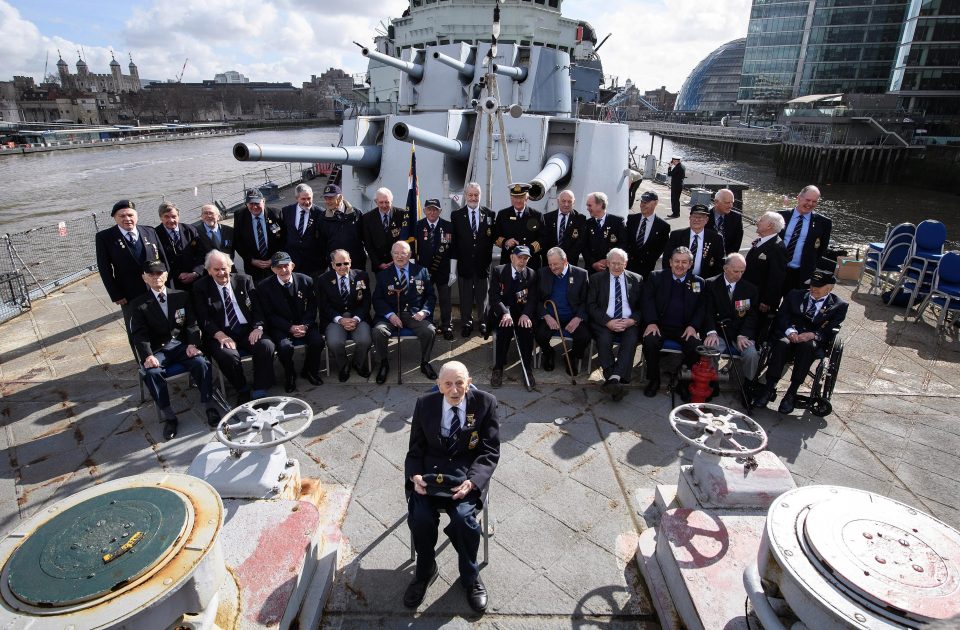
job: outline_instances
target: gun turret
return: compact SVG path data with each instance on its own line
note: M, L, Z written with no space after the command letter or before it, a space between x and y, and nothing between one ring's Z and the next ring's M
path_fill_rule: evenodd
M400 70L408 74L415 82L419 82L423 78L424 72L423 65L401 60L369 49L364 47L361 52L364 56Z
M509 77L520 83L526 80L528 73L527 67L523 66L509 66L497 64L493 64L493 72L499 75Z
M393 135L397 140L405 142L414 142L441 152L460 161L467 161L470 155L471 143L467 141L455 140L399 121L393 128Z
M542 199L547 190L568 174L570 169L571 159L569 154L564 152L557 152L550 156L543 168L529 183L530 184L529 197L533 200L538 200Z
M475 73L475 66L472 64L465 63L439 52L434 52L432 57L436 60L458 71L461 77L465 79L472 79Z
M379 166L381 158L381 146L371 145L328 147L306 147L286 145L263 145L255 143L236 143L233 148L233 155L239 161L256 161L301 162L309 163L318 162L332 162L352 166L366 167L370 168Z

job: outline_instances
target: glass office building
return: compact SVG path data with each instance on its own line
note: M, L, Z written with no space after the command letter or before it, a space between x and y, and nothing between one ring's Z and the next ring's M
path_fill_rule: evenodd
M745 37L725 43L712 52L697 65L682 85L674 107L675 111L692 111L720 115L739 111L740 107L737 103L738 92L746 42Z
M914 0L909 7L889 87L890 92L901 97L901 106L910 111L923 111L929 117L955 117L960 115L960 0Z

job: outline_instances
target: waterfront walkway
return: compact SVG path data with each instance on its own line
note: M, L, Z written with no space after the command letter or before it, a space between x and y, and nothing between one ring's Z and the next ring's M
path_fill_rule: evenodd
M657 627L656 617L634 562L638 534L646 525L637 507L657 483L674 483L680 465L693 455L668 428L669 395L646 399L637 379L622 403L612 403L599 392L597 374L572 386L563 371L537 372L538 391L527 393L515 367L507 370L505 387L494 391L501 403L502 458L492 482L490 564L481 572L490 593L490 608L479 627L504 628L602 627L614 628ZM173 388L174 406L181 418L180 438L164 443L150 402L141 404L135 369L117 310L94 275L34 304L33 310L0 326L0 449L0 526L5 531L46 505L93 483L149 471L183 471L204 443L213 438L201 413L194 412L197 392ZM837 290L852 305L842 333L847 345L830 415L822 419L798 411L787 417L766 409L753 414L770 434L770 448L789 467L799 484L838 484L871 490L908 503L960 529L960 427L956 414L960 399L960 340L937 337L930 322L904 321L903 310L885 306L876 295L852 294L849 282ZM331 376L324 385L300 393L318 415L310 429L289 446L307 474L349 494L339 572L325 613L325 628L408 627L466 627L474 619L457 584L456 555L446 542L439 556L440 575L415 617L400 602L411 573L402 484L402 466L414 398L431 386L416 368L413 343L404 354L404 386L396 386L394 371L388 385L361 382L355 375L344 385ZM453 356L466 362L481 389L489 384L490 344L474 339L436 342L438 362ZM726 390L716 402L736 406L735 398Z

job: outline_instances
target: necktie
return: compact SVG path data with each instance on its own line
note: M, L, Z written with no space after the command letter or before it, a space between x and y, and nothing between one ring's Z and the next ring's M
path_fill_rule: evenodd
M690 249L695 262L699 246L699 235L694 234L692 243Z
M263 220L262 215L256 218L256 236L258 243L258 250L262 260L268 258L268 251L267 240L263 224Z
M340 291L342 298L346 299L348 295L348 288L346 282L346 278L341 276L340 281Z
M435 231L435 225L431 224L428 224L428 239L432 242L434 237Z
M558 230L558 243L562 241L565 231L566 227L567 215L561 213L561 218Z
M449 432L447 446L448 454L452 454L456 451L457 443L461 430L461 422L459 416L459 407L451 407L452 417Z
M787 261L790 262L793 258L798 245L804 221L804 217L800 215L797 220L793 231L790 237L789 243L787 246Z
M301 236L304 234L305 228L305 223L306 211L301 208L299 215L299 219L297 227L297 231L299 232Z
M160 293L157 295L157 299L160 304L165 304L166 300L165 295L164 293Z
M471 210L470 214L471 216L471 226L472 232L476 235L478 228L477 219L477 215L476 210Z
M615 285L614 308L614 319L620 319L623 315L622 294L620 278L614 278Z
M761 238L757 237L759 238L754 239L751 244L751 248L754 248L758 246L761 240Z
M291 281L287 281L283 285L287 291L288 294L292 296L293 292L292 287L292 283Z
M219 234L219 230L208 230L208 235L215 248L219 249L221 245Z
M734 285L732 284L727 284L727 289L728 297L732 300L734 289Z
M808 318L812 320L815 316L817 311L817 305L821 300L815 300L810 297L809 300L809 304L806 310L805 314Z
M638 247L642 247L644 245L645 241L647 225L647 218L643 217L641 220L637 237L637 243Z
M389 219L389 215L383 215L382 217L383 227L385 231L389 231L390 226Z
M222 289L224 306L228 324L231 328L235 328L239 326L239 321L233 301L230 296L230 291L225 285Z
M724 215L718 215L716 219L716 227L718 232L723 233L725 219Z
M127 239L130 246L135 246L135 242L134 237L132 232L128 232L127 235Z
M181 246L181 241L179 232L178 228L170 231L170 235L175 251L179 251Z

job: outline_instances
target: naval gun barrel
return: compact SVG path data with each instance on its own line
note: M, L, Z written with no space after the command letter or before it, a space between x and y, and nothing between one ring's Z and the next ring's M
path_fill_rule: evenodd
M233 155L239 161L257 161L302 162L308 163L319 162L333 162L346 165L372 168L379 165L381 157L381 147L374 145L327 147L307 147L287 145L277 145L250 143L236 143L233 148Z
M475 72L475 66L472 64L465 63L439 52L434 52L432 57L436 60L454 69L456 69L463 78L468 79L473 77Z
M419 81L423 78L424 72L423 65L401 60L369 49L365 47L361 51L364 56L400 70L406 73L415 81Z
M468 141L457 140L416 127L403 122L395 124L392 131L395 138L403 142L415 142L420 145L439 151L460 161L468 161L472 144Z
M557 152L550 156L542 169L529 183L530 187L529 194L530 199L535 200L542 199L547 190L568 174L570 170L570 154L563 152Z
M518 82L522 82L525 81L528 75L528 71L527 67L521 66L509 66L497 64L493 64L493 72L499 75L509 77Z

